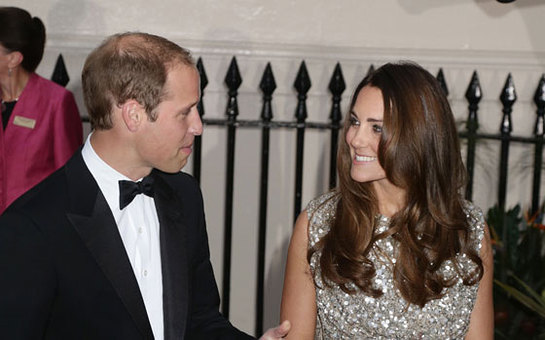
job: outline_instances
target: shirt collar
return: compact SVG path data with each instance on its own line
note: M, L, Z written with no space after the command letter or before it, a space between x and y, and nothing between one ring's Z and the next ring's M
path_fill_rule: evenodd
M117 171L100 158L93 148L90 140L92 132L87 138L82 150L82 157L89 170L93 176L104 196L112 212L119 211L119 180L127 180L131 181L131 179Z

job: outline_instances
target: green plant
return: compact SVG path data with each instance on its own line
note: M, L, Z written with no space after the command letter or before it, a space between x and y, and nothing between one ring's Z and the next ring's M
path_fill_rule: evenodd
M490 228L494 250L494 275L497 288L494 292L496 339L511 339L515 337L520 340L525 339L545 339L545 298L538 293L545 294L545 260L544 251L545 234L543 222L543 207L537 212L531 216L521 213L521 209L519 205L503 213L496 205L487 212L487 221Z
M515 276L513 277L519 285L523 287L526 292L525 293L514 287L497 280L494 280L494 282L508 293L508 294L516 299L528 308L537 313L540 317L545 318L545 289L541 295L540 295L530 287L521 280Z

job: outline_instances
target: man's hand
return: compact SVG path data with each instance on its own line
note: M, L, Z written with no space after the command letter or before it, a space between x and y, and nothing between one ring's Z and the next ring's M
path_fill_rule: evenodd
M260 339L261 340L275 340L284 338L288 333L291 327L290 321L286 320L279 325L279 326L267 330Z

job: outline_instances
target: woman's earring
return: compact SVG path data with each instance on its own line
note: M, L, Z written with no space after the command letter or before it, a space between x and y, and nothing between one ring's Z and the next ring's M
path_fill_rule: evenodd
M11 77L12 73L12 68L8 68L8 76Z

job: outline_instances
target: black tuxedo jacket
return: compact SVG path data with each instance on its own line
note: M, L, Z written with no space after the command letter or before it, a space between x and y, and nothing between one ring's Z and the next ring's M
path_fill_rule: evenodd
M12 204L0 218L0 337L5 339L154 339L140 291L112 214L103 195L85 164L79 150L64 166ZM159 218L163 285L164 325L165 339L253 339L235 328L218 312L219 297L210 261L201 193L195 181L187 174L167 174L154 170L155 186L154 198Z

